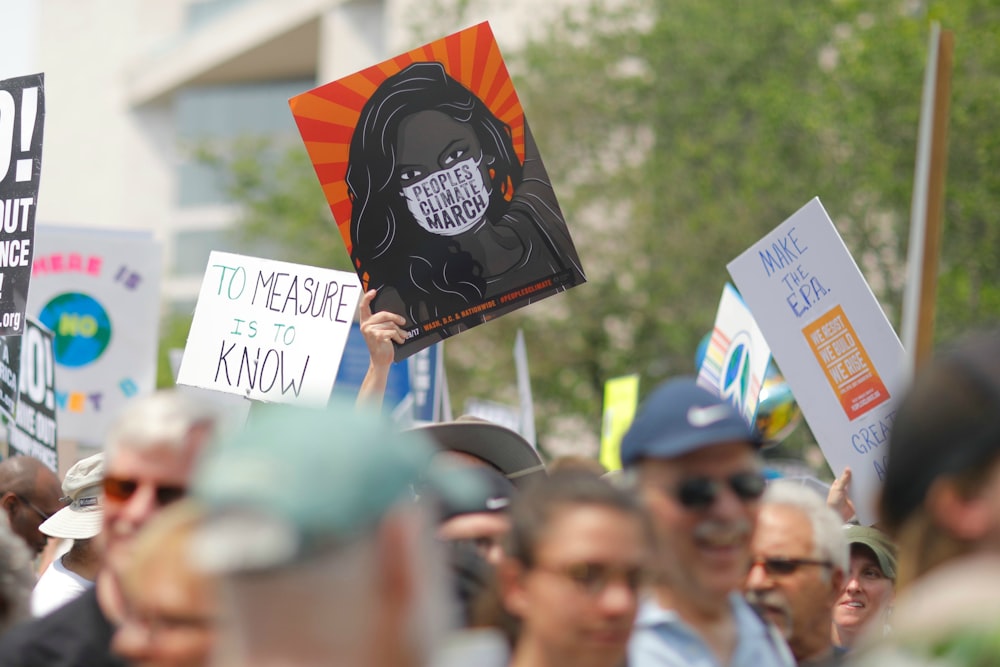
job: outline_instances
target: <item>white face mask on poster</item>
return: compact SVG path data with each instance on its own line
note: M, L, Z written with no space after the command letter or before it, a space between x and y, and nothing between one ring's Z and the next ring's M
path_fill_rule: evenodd
M481 159L468 158L450 167L432 173L418 182L403 187L402 194L406 200L408 208L419 225L428 232L444 236L453 236L467 231L478 224L485 216L491 194L486 184L479 166Z

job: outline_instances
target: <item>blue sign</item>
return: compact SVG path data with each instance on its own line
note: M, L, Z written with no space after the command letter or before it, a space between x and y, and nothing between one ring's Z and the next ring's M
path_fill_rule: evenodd
M356 321L351 327L335 381L333 392L338 395L356 396L370 364L370 355L359 325ZM383 406L390 411L398 405L410 391L410 381L407 363L398 362L391 365Z

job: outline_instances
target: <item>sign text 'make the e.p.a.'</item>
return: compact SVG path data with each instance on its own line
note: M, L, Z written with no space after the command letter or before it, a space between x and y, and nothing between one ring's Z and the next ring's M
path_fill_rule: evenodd
M875 500L885 470L888 436L894 419L896 400L908 377L902 346L879 304L818 198L814 199L727 265L730 273L764 335L831 468L838 474L849 465L853 471L851 493L859 519L867 525L875 521Z

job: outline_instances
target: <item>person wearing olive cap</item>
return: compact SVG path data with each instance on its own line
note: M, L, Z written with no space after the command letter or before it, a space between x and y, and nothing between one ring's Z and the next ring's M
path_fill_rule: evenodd
M751 608L739 591L750 565L750 543L765 485L758 454L760 439L730 402L698 386L693 378L677 378L662 385L644 401L621 443L621 457L626 479L632 479L652 518L656 540L654 581L640 605L628 654L629 667L716 665L735 667L769 667L795 664L784 639Z
M335 665L362 667L423 667L444 640L452 619L442 547L434 538L434 512L416 498L415 489L427 490L426 473L435 448L419 432L398 433L386 417L334 400L324 411L267 405L252 415L244 431L212 446L198 468L191 491L208 515L193 544L196 557L206 570L218 575L222 605L214 665L305 667Z
M850 565L841 594L833 609L832 637L834 644L844 649L850 649L859 637L867 632L880 636L886 632L893 603L896 574L896 548L886 534L876 528L858 525L846 525L843 530L850 549Z

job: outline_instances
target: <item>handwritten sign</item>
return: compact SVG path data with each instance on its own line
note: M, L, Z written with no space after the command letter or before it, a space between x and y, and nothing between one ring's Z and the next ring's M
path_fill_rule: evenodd
M259 401L325 405L330 395L361 293L359 279L351 273L213 251L206 270L178 377L178 383L242 395Z
M895 414L896 401L908 378L902 345L818 198L817 197L730 263L728 270L763 332L831 468L838 474L849 464L853 472L851 493L859 519L868 525L876 520L875 499L885 470L888 438Z
M161 247L149 232L55 227L40 225L36 232L36 252L32 267L32 283L27 312L52 332L59 385L55 393L61 436L93 446L100 446L115 416L131 397L152 391L155 385L160 298Z
M33 253L34 225L40 179L44 112L44 99L43 74L0 80L0 335L19 334L23 331Z
M771 356L769 347L760 329L740 295L730 284L726 284L720 302L712 334L697 379L698 384L730 401L744 417L748 424L754 424L764 378Z
M49 330L29 318L20 341L19 392L14 415L13 425L9 434L10 452L34 457L42 462L54 472L58 472L57 435L57 413L55 395L55 367L53 347L54 336Z

